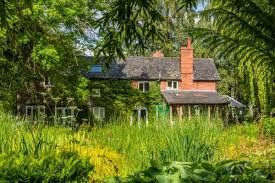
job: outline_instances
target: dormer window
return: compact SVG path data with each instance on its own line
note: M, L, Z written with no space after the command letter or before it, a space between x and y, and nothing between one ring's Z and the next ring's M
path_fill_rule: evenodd
M143 82L139 82L139 90L143 92L148 92L149 90L149 82L147 81L141 81Z
M178 81L167 81L167 90L178 90Z
M96 66L92 66L90 70L90 72L95 73L102 73L103 71L103 66L99 65L94 65Z

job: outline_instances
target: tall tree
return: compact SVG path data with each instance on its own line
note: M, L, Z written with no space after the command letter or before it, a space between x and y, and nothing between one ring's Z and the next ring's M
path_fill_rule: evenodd
M171 23L169 18L172 18L170 12L164 12L169 10L165 5L168 5L168 1L154 0L112 0L109 6L111 7L102 12L102 15L98 21L98 26L101 33L101 41L97 45L95 52L98 57L103 55L109 58L110 62L116 57L124 58L126 50L133 48L139 53L144 53L148 47L157 41L164 43L167 39L165 32L168 27L163 24L167 23ZM195 6L198 1L196 0L183 0L179 1L175 0L169 5L174 4L178 5L175 10L177 12L181 9L190 9ZM170 17L165 18L165 13ZM163 9L160 7L166 7Z
M201 17L206 19L209 22L208 27L197 26L193 31L194 36L201 45L213 51L213 54L223 59L238 61L238 68L241 74L241 79L246 82L249 89L250 100L254 106L259 105L261 112L265 113L269 112L272 107L272 90L274 90L275 68L275 1L271 0L234 0L230 1L224 0L211 0L208 8L200 13Z
M62 1L47 0L47 1L37 1L32 5L32 10L26 6L24 2L16 1L6 1L6 5L9 9L8 25L0 28L0 40L1 44L0 55L0 100L5 101L5 104L15 104L16 94L21 91L28 93L33 93L37 92L33 84L33 80L43 80L43 76L50 75L56 86L51 94L67 97L73 97L80 100L89 97L85 87L86 80L82 76L80 70L81 69L78 56L84 53L82 49L86 43L90 45L93 43L87 34L87 30L95 25L94 23L95 13L89 7L87 1L83 0L73 2L68 0Z

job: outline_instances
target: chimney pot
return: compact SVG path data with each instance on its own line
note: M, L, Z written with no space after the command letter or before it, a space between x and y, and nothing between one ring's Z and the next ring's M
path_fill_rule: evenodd
M191 47L192 43L191 37L189 37L187 38L187 42L186 47L184 43L181 44L181 49L189 48L193 48Z

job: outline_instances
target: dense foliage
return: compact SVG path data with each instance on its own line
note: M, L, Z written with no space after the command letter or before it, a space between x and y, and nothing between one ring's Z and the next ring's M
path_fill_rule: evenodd
M275 141L275 120L274 118L270 118L266 116L264 116L261 121L263 126L263 130L266 136L268 136L274 139Z
M144 93L132 87L131 81L119 80L109 80L107 81L93 81L90 86L91 86L90 90L96 89L100 89L100 97L91 97L94 106L104 107L106 112L106 116L110 117L114 115L123 115L132 114L133 110L139 107L146 107L152 115L154 114L155 106L162 103L162 99L160 91L160 87L158 82L149 82L149 91Z
M219 162L214 165L209 163L203 162L196 163L186 162L178 162L168 163L164 165L161 165L155 162L152 162L152 166L148 169L144 171L135 174L126 178L119 178L117 177L106 179L105 182L211 182L215 183L230 182L248 182L252 183L267 182L274 180L274 174L273 176L271 170L265 169L265 167L259 168L254 168L250 162L244 161L235 161L231 160L229 161L225 161Z
M0 181L19 182L27 182L31 183L36 182L72 182L77 181L86 182L88 178L89 174L93 169L93 167L87 159L81 158L78 154L71 152L65 152L65 151L59 154L53 154L45 155L41 157L30 156L26 155L12 155L4 153L0 154Z
M87 181L93 170L93 166L87 157L80 156L79 154L74 151L59 146L55 139L48 134L43 134L41 126L33 129L30 125L26 124L24 119L14 117L11 115L5 114L1 112L0 117L0 126L1 130L0 135L1 142L0 149L0 182L59 182L82 181Z
M239 78L241 82L237 81L238 85L234 87L242 87L242 98L250 102L252 106L259 107L262 113L269 113L272 108L274 108L274 80L275 66L274 62L275 54L275 42L274 35L275 6L274 1L270 0L263 1L259 0L235 0L231 1L221 0L212 0L206 9L199 14L206 24L198 24L192 33L194 35L199 44L211 51L211 55L216 56L227 62L233 62L231 69L233 73L234 70L238 71L238 75L234 75ZM233 76L231 72L230 70L229 74Z
M142 124L139 128L137 124L130 126L127 119L110 119L110 123L107 126L101 127L96 126L91 129L84 125L80 127L79 131L72 130L68 128L35 124L30 125L30 123L21 118L16 117L0 112L0 138L1 142L0 147L0 167L2 174L0 172L0 179L11 179L15 180L20 178L23 182L49 180L80 180L84 179L97 180L112 176L123 176L130 175L150 167L150 163L153 159L162 164L174 161L202 162L206 161L211 162L218 162L225 159L248 159L260 166L265 166L268 172L272 172L274 166L272 163L272 149L275 145L271 143L270 137L260 137L261 132L257 125L250 125L231 127L227 129L223 129L218 120L212 120L211 123L204 123L208 120L204 117L200 118L192 118L192 122L185 118L183 121L175 121L173 128L167 121L169 120L149 121L148 127Z
M93 38L88 37L86 29L93 25L95 13L88 8L88 3L84 0L75 2L67 1L38 1L32 5L32 11L21 2L10 1L6 3L9 8L9 14L8 27L0 27L0 41L1 45L0 54L0 89L0 100L4 102L7 108L15 104L16 96L20 91L26 94L41 96L38 92L41 92L37 86L39 83L44 81L44 77L49 77L55 86L50 93L55 97L59 97L64 98L69 97L73 97L80 103L85 101L89 95L87 88L87 80L82 76L81 69L86 69L78 60L79 55L83 54L83 49L89 40L91 45Z

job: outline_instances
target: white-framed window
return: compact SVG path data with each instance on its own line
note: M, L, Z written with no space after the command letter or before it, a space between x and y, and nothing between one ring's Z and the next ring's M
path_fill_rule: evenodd
M105 117L105 108L101 107L93 107L93 114L96 119L104 119Z
M167 90L178 90L178 81L167 81Z
M140 81L138 87L140 91L144 92L148 92L149 90L149 82L147 81L142 81L141 83Z
M93 65L95 66L91 66L90 71L92 73L102 73L103 71L103 66L101 65Z
M46 110L45 106L33 105L29 105L31 106L26 106L26 108L25 115L29 117L29 119L36 121L40 120L44 118L46 114L45 112Z
M91 93L92 97L100 97L100 89L92 89Z
M71 124L71 125L74 124L75 120L75 108L71 107L55 107L55 114L56 120L55 118L56 122L57 122L64 125Z

